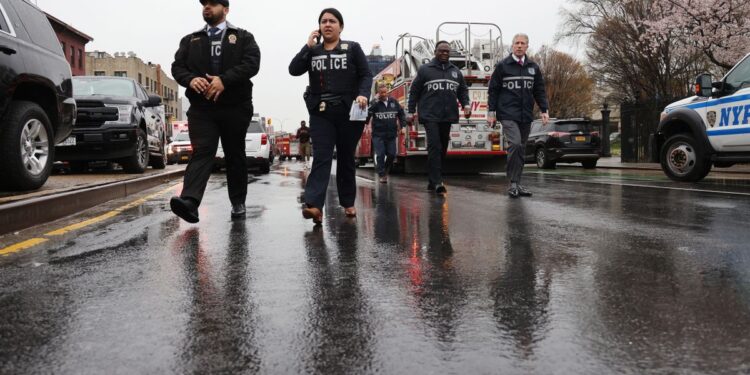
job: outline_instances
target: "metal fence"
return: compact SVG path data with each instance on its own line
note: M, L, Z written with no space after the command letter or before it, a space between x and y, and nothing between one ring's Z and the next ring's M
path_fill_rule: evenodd
M649 144L650 135L656 131L660 120L660 114L667 105L679 99L655 99L655 100L639 102L627 102L621 103L621 158L623 162L640 163L649 162L650 155Z

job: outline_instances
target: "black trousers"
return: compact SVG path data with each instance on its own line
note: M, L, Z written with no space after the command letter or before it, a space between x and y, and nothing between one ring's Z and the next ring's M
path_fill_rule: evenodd
M248 177L245 147L245 136L253 111L242 108L191 108L188 112L189 133L193 151L191 159L187 167L184 178L184 186L180 197L193 199L201 203L208 181L213 170L219 140L221 140L225 156L229 198L232 204L245 203L247 192Z
M429 184L436 186L443 183L442 172L442 167L446 157L450 139L451 122L441 122L439 123L425 123L425 129L427 138L428 152Z
M349 121L349 108L341 104L336 106L329 106L325 112L316 113L310 117L310 132L313 145L313 164L305 188L305 203L312 207L322 209L325 204L326 194L330 178L333 158L334 146L337 151L337 161L336 180L340 205L345 208L353 207L356 199L356 181L355 152L364 128L364 123Z

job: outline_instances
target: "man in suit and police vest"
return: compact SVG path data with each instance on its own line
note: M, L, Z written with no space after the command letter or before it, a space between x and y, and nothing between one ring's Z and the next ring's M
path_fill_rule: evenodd
M229 198L232 206L231 216L234 220L244 218L248 179L245 149L245 135L253 114L252 91L253 85L250 79L258 73L260 64L260 51L252 34L227 22L226 17L229 12L229 0L200 0L205 26L182 39L172 67L172 74L177 82L186 89L186 95L190 102L190 108L187 114L190 137L193 148L193 154L185 173L183 190L179 197L173 197L170 202L172 211L181 218L191 223L199 222L198 209L212 171L219 140L221 140L225 156Z

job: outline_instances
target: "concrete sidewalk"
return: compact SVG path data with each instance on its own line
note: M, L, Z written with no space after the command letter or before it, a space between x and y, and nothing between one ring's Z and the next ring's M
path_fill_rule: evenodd
M30 192L0 192L0 235L6 234L54 220L79 212L111 200L125 197L180 178L184 175L185 166L171 166L164 170L155 170L149 169L145 174L127 174L117 171L98 174L93 173L66 175L53 175L42 189Z
M661 170L661 165L657 163L626 163L622 162L620 156L604 158L598 159L597 168L625 169L642 170ZM740 164L727 168L712 168L711 174L716 172L725 173L750 174L750 164Z

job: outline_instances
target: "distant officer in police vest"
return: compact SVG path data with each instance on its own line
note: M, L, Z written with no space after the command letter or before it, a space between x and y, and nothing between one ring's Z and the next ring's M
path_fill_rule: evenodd
M531 192L521 185L526 143L529 137L533 113L534 101L540 107L542 120L545 126L549 121L547 100L544 81L541 70L538 65L526 57L529 39L526 34L517 34L513 39L512 54L499 63L495 68L488 88L488 119L493 125L497 121L501 122L504 136L509 144L507 162L507 176L510 181L508 193L511 198L517 198L521 196L532 196Z
M374 149L376 161L376 166L379 177L381 183L387 183L388 179L388 174L393 165L396 156L397 148L397 140L399 129L406 125L405 113L402 107L396 99L388 95L388 88L384 85L379 85L377 89L377 99L370 106L368 113L368 121L372 119L372 145Z
M428 190L433 190L440 195L444 195L447 191L443 184L442 169L446 157L450 139L450 130L453 123L457 123L459 119L459 104L463 108L464 116L470 119L471 111L468 89L460 69L450 62L451 45L446 41L439 41L436 46L435 57L432 61L420 67L411 87L408 104L409 122L413 121L416 116L419 122L424 125L427 137L428 149L429 179Z
M193 154L185 173L183 190L179 197L173 197L170 203L172 211L181 218L191 223L198 223L198 209L212 171L219 140L221 140L225 156L229 196L232 207L231 216L234 220L244 218L246 211L245 204L248 180L245 149L245 135L253 114L252 89L254 84L249 80L258 73L260 64L260 51L252 34L227 22L226 17L229 12L229 0L199 0L203 7L203 17L207 25L182 39L172 67L172 74L177 82L186 89L186 95L190 102L188 117L190 139L193 147Z

